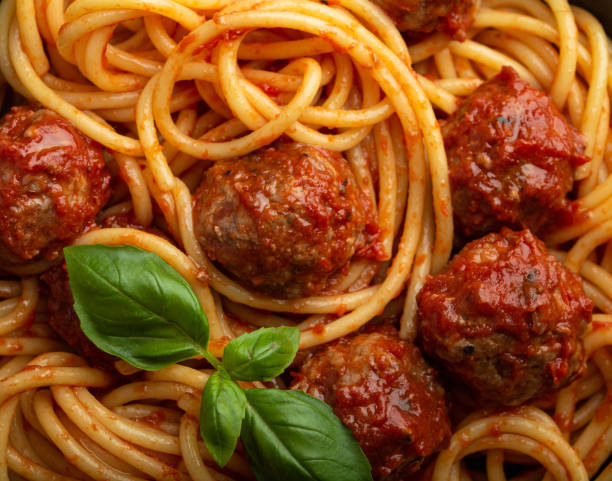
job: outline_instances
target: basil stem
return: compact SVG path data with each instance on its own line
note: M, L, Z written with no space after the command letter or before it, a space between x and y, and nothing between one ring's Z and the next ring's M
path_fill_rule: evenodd
M155 254L129 246L88 245L68 247L64 249L70 284L83 331L99 348L142 369L156 370L201 354L217 371L209 379L203 391L200 415L201 434L211 454L220 466L224 466L231 457L240 436L255 475L259 481L372 481L370 466L354 437L326 404L300 391L284 391L273 389L242 389L235 381L268 380L281 374L293 360L299 347L299 330L289 327L261 329L234 339L226 347L222 362L215 358L207 349L209 330L207 319L195 294L187 282L168 264Z

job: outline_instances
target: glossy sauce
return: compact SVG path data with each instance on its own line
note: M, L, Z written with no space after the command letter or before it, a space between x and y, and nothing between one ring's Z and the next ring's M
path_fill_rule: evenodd
M323 350L313 355L294 376L293 389L300 389L330 404L340 418L352 431L371 463L374 477L399 476L418 470L424 458L436 451L449 435L450 429L446 413L443 388L438 384L434 371L424 361L416 347L397 338L397 332L388 325L369 332L343 338L336 342L326 345Z
M4 118L0 126L0 221L1 257L10 263L30 260L40 256L50 259L57 257L59 250L90 223L109 197L110 176L106 169L101 146L79 132L75 127L52 111L27 107L15 107Z
M573 185L573 168L589 160L584 154L585 143L580 133L558 112L547 95L532 88L510 67L504 67L500 74L481 86L461 104L457 112L441 125L447 153L456 229L458 233L469 239L499 230L503 226L519 229L528 228L537 233L548 221L561 215L567 216L575 209L566 197Z
M546 251L545 245L528 231L515 232L505 228L498 234L491 234L466 245L442 272L429 278L417 298L421 323L422 344L425 351L465 384L482 400L511 405L519 404L536 395L541 395L566 385L582 373L584 366L584 349L581 340L591 319L593 303L584 293L579 276L570 272Z
M242 282L264 292L283 297L296 297L319 293L325 288L331 275L342 271L354 255L374 257L379 254L376 224L372 209L366 198L359 190L346 161L340 154L316 147L284 141L280 141L244 157L218 162L208 170L202 185L195 194L194 221L197 234L209 256Z
M465 39L467 30L472 23L476 0L373 0L385 10L394 21L399 30L407 34L408 38L420 38L437 31L444 32L452 36L457 40Z

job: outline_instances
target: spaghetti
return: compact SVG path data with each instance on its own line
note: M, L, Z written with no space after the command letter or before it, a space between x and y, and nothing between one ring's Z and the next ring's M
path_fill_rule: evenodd
M612 154L610 141L611 43L594 16L561 0L484 0L477 10L465 42L437 32L408 47L383 9L365 0L340 0L327 4L301 0L74 0L65 9L63 0L2 0L0 12L0 101L12 91L55 111L107 149L112 167L124 183L100 218L130 212L141 227L161 227L168 237L133 228L102 228L79 235L75 244L130 244L159 254L190 283L209 318L212 351L217 353L244 328L235 318L254 326L297 325L302 331L301 348L315 347L354 332L380 314L399 316L402 338L412 340L416 334L416 296L428 274L437 272L448 262L453 244L453 212L444 144L436 115L453 114L460 100L509 64L529 85L549 93L553 102L584 135L589 162L575 169L582 218L547 235L546 243L570 270L579 273L598 310L585 340L590 361L586 376L559 392L548 405L529 405L506 412L477 411L467 416L435 463L433 480L477 479L466 456L484 452L486 477L493 481L506 480L505 466L525 466L518 479L612 479L612 419L608 387L612 378L612 359L606 347L612 343ZM237 452L221 472L197 435L198 396L211 372L188 363L153 373L139 373L121 361L115 365L119 373L137 376L114 386L111 376L71 353L46 324L46 307L37 276L50 265L42 261L9 268L16 277L0 281L0 426L0 480L35 480L248 479L251 475L244 456ZM332 292L294 299L276 298L246 288L208 259L195 234L191 196L210 163L251 153L282 136L344 154L360 188L375 206L383 260L354 258Z

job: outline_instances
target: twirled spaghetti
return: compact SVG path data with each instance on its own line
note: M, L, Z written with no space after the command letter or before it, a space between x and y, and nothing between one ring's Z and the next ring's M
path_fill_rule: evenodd
M530 405L502 413L474 412L465 419L435 463L433 480L473 479L470 464L461 463L462 457L485 451L487 478L504 481L504 463L532 466L533 462L514 452L526 454L539 465L519 479L608 479L612 469L604 465L612 452L612 420L607 389L612 371L607 345L612 342L612 256L610 112L612 77L610 42L596 18L562 0L485 0L477 7L466 41L453 40L445 33L433 33L408 47L386 12L365 0L339 0L328 4L299 0L184 0L74 0L65 7L63 0L4 0L0 6L0 70L4 79L1 96L10 90L55 111L105 147L123 184L99 218L132 211L139 226L164 230L166 237L134 228L101 228L79 235L75 244L130 244L159 254L189 282L209 318L212 350L217 353L242 330L236 319L253 326L297 325L302 331L301 348L317 346L354 332L382 313L400 317L401 338L412 340L416 335L416 296L428 274L437 272L448 262L453 245L453 211L444 142L436 117L454 113L461 99L508 64L533 87L549 93L554 104L584 136L589 162L575 169L581 215L577 221L547 234L546 243L571 271L579 273L598 310L585 340L590 361L586 376L559 392L549 405ZM249 467L241 453L235 454L224 472L217 470L197 433L198 397L211 372L180 364L113 387L110 376L71 353L46 324L45 304L37 276L51 264L45 260L5 267L14 277L0 282L0 439L0 479L249 479ZM329 292L309 297L276 298L246 287L209 260L194 231L192 195L206 169L214 162L251 153L283 136L345 155L359 187L376 211L381 254L378 259L355 257ZM132 368L119 361L117 370L134 375Z

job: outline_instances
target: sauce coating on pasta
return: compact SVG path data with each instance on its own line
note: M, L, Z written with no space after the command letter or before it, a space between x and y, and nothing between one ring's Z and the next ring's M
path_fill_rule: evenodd
M327 481L403 481L612 480L612 215L611 44L596 19L567 0L274 0L187 1L0 0L0 109L34 99L45 107L17 107L0 130L0 480L19 480L293 481L299 477ZM90 252L91 270L71 268L74 296L60 255L67 244L85 245L65 251L70 266L75 252ZM86 332L116 356L146 344L134 365L100 351L84 333L73 305L76 298ZM98 275L94 301L82 303L84 287ZM298 399L317 406L317 416L299 410ZM300 389L329 404L330 408L288 389ZM88 322L83 308L100 315ZM353 437L370 460L371 472ZM114 261L110 251L128 253Z

